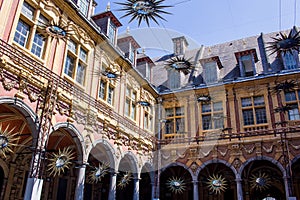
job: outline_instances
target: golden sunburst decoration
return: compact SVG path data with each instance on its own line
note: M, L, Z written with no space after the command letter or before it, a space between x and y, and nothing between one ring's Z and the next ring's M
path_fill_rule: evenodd
M50 22L46 21L39 21L39 25L38 27L43 30L43 32L49 35L53 39L57 39L57 40L61 39L65 41L66 42L69 36L74 34L73 31L74 30L70 30L68 25L63 25L63 24L61 20L57 23L53 21Z
M92 183L96 183L101 181L101 177L102 178L107 174L109 173L109 163L99 163L99 167L94 167L94 168L91 172L88 177L89 178L89 182Z
M100 76L98 77L102 76L106 77L106 78L114 80L115 79L121 78L121 74L120 74L116 72L114 72L108 69L104 70L95 71L93 74L95 76Z
M74 153L71 148L67 147L62 150L59 149L59 150L58 154L54 153L53 152L52 158L49 159L50 163L48 165L48 171L50 171L50 175L56 176L57 174L58 176L62 173L64 173L65 169L69 169L71 162L72 164L71 160L74 159Z
M183 193L186 189L186 187L183 179L177 177L173 177L168 179L166 184L170 191L176 194L179 193Z
M124 173L119 182L118 183L118 187L120 187L122 189L126 187L129 183L132 178L132 173L128 171L129 172Z
M299 54L300 42L300 38L299 31L294 34L292 29L288 35L285 33L280 32L278 38L273 37L271 38L275 41L271 42L269 42L270 46L266 47L267 49L272 51L270 55L271 55L276 52L279 53L283 52L284 54L288 52L291 53L292 53L293 50L297 51Z
M19 140L18 134L19 134L18 132L14 133L13 132L15 128L10 129L8 125L4 130L1 123L0 126L0 152L1 156L6 157L7 152L8 153L12 153L13 152L12 147L17 145L17 141Z
M213 176L209 176L207 184L208 184L208 189L217 194L221 194L220 193L225 191L227 189L226 185L227 187L227 182L224 177L221 176L223 175L211 175Z
M167 61L166 66L166 67L179 71L183 72L186 75L190 73L193 68L194 70L194 66L191 64L190 59L186 59L186 58L182 56L182 57L177 56Z
M250 185L252 189L254 189L262 191L269 188L271 183L271 180L269 176L265 173L262 173L261 171L257 174L252 174L252 176L250 178Z
M142 23L140 22L145 21L149 27L150 25L150 20L152 20L157 24L159 25L157 18L159 18L163 20L166 20L159 14L172 14L163 10L161 10L173 6L169 6L161 5L165 0L128 0L124 3L121 3L117 2L115 3L123 6L123 9L119 9L119 11L126 11L125 15L124 15L120 18L128 17L126 16L131 16L129 23L136 19L138 20L138 27Z

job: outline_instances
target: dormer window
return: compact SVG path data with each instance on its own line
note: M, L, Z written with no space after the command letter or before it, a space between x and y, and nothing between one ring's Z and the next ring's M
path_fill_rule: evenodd
M112 44L116 43L115 42L116 28L114 24L110 23L109 22L108 33L108 37Z
M240 76L243 77L247 77L254 76L256 73L256 69L255 64L258 60L257 55L255 49L251 49L246 51L240 52L235 53L236 58L240 69Z
M289 52L284 52L280 53L282 54L283 63L284 67L286 70L290 70L298 68L298 60L299 60L297 52L295 51L290 52L288 51Z
M88 13L89 4L89 0L78 0L79 11L80 10L86 17Z
M168 79L168 83L169 89L176 89L180 87L180 72L173 70L169 70L168 75L169 76Z
M202 75L204 80L206 84L216 83L218 81L219 77L219 72L222 67L223 69L223 67L219 59L219 57L213 57L211 58L203 59L202 58L201 63L203 67L203 73Z

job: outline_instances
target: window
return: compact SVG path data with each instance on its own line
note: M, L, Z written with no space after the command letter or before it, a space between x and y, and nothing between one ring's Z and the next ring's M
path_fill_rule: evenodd
M102 77L99 82L98 98L99 98L105 101L111 105L113 105L114 95L114 91L115 85L114 80L111 80L105 77ZM103 65L102 64L102 69L105 69L102 71L105 71L107 67Z
M165 125L165 134L181 133L181 134L185 133L184 108L185 107L175 107L173 108L166 108L165 111L166 122Z
M125 110L125 115L135 120L136 118L136 91L129 87L126 88L126 93Z
M144 116L144 129L153 130L153 111L152 107L145 107Z
M41 31L37 25L39 25L41 20L43 23L47 23L48 21L46 17L42 15L38 9L36 9L26 2L24 2L22 6L20 18L17 25L14 37L14 42L15 42L21 46L30 50L30 52L38 57L43 58L45 49L46 39L45 35L41 34Z
M87 0L78 0L78 2L79 10L86 16L87 16L89 7L89 1Z
M87 65L87 55L88 55L86 50L82 48L80 44L78 44L72 40L68 40L68 49L65 64L64 73L69 77L74 80L81 85L84 85Z
M224 124L223 109L222 102L220 101L218 102L213 102L205 103L201 103L201 112L202 124L202 128L203 130L218 129L223 128Z
M298 68L297 67L298 56L297 52L293 51L294 52L284 52L282 53L283 63L286 70L290 70Z
M175 89L180 87L180 72L173 70L169 70L168 73L169 78L168 76L168 78L169 88L171 89Z
M257 56L256 51L255 49L249 49L251 50L242 51L244 52L239 52L235 53L236 59L237 59L240 70L240 75L241 77L245 77L254 76L256 73L255 62L259 61L258 60Z
M115 42L116 27L113 25L115 24L109 23L108 32L108 37L112 44L116 43Z
M289 106L288 115L288 119L291 120L300 120L299 106L300 100L300 90L296 90L298 91L288 92L286 92L285 95L285 101L287 106Z
M243 98L241 99L243 118L243 122L245 126L251 125L255 125L267 123L267 121L265 105L264 97L262 96L258 96L254 97L249 97Z
M218 78L217 63L215 62L207 62L209 63L205 63L203 67L203 75L204 81L208 84L217 82Z

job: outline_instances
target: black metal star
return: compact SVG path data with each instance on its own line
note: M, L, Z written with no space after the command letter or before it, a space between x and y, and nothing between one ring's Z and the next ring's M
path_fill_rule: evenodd
M175 56L177 57L172 58L166 62L167 66L167 67L171 68L175 70L180 71L184 73L186 75L195 67L191 64L190 59L187 59L183 57Z
M127 2L125 3L121 3L117 2L115 3L124 6L121 10L120 8L119 11L126 11L126 14L121 17L121 18L129 16L131 16L129 23L136 19L138 20L138 25L139 27L142 21L146 21L147 25L150 26L149 21L152 20L157 24L159 25L157 18L159 18L163 20L166 20L159 14L172 14L163 10L161 10L173 6L169 6L161 5L165 0L127 0Z
M299 36L300 31L299 31L294 34L293 33L292 29L288 35L285 35L287 34L281 32L278 34L281 36L277 38L273 37L271 38L275 41L271 42L269 42L270 46L266 47L267 49L272 51L270 55L271 55L276 52L279 53L283 52L285 55L287 52L292 53L293 50L295 50L298 52L299 52L300 44L300 34Z
M57 22L59 23L53 22L55 21L44 23L46 22L39 21L39 28L42 29L43 32L50 36L51 36L52 39L61 39L65 41L66 42L68 37L74 34L74 31L69 29L68 26L69 25L63 25L61 21Z

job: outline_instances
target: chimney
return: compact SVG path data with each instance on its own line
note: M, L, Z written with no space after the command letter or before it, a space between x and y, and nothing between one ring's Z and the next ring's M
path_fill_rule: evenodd
M180 37L172 38L174 51L175 55L184 55L186 50L188 46L188 43L185 37L183 36Z

